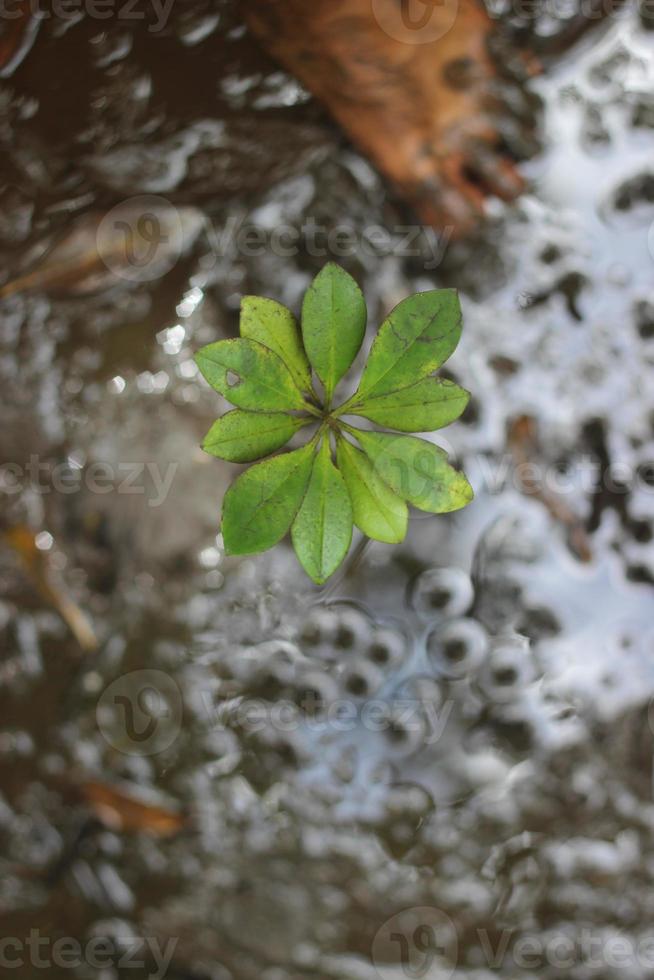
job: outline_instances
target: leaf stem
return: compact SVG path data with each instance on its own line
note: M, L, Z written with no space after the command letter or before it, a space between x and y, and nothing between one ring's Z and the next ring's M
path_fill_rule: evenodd
M370 539L363 535L336 575L321 589L316 600L316 604L319 605L326 603L338 588L340 588L346 578L354 573L363 559L372 542Z
M333 418L338 418L344 414L348 414L352 406L356 406L362 403L361 397L357 401L358 392L355 392L349 399L331 413Z
M342 421L340 421L339 424L340 427L345 430L356 438L357 438L357 434L359 430L353 427Z

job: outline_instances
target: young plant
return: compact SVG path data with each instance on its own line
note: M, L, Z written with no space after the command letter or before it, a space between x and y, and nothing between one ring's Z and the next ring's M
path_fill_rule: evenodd
M293 314L278 302L260 297L245 297L241 303L240 338L211 343L195 355L206 381L236 407L214 422L202 445L208 453L231 462L246 463L270 456L240 475L227 491L223 501L222 532L227 555L260 553L276 545L289 531L299 561L313 581L322 585L342 563L350 546L354 524L371 539L399 544L407 533L409 504L430 514L460 510L474 497L466 477L448 463L446 453L429 441L412 436L357 427L344 417L360 417L400 433L434 431L459 418L469 400L468 391L433 374L455 350L461 334L461 311L456 291L447 289L418 293L401 302L382 324L373 343L356 392L342 404L333 406L335 389L352 364L363 342L367 316L364 298L356 282L339 266L330 263L318 274L303 299L301 334ZM304 445L273 457L299 431L312 424L316 430Z

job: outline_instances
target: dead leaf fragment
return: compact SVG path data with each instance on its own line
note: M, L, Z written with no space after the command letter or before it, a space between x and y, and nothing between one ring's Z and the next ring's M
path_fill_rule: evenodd
M170 807L151 803L138 798L131 787L122 787L94 781L87 781L78 786L83 801L89 805L97 819L108 829L126 833L143 831L159 837L168 837L180 832L186 824L186 818L181 812Z
M582 563L592 561L592 551L583 521L568 505L563 499L541 485L540 481L534 474L534 465L537 461L538 445L537 421L531 416L523 415L513 419L509 426L508 444L513 456L520 488L525 495L535 497L546 507L553 519L565 528L569 546Z
M149 282L164 276L189 249L204 227L204 218L201 212L191 207L176 208L163 199L144 196L120 204L108 212L89 212L74 220L68 229L56 239L43 242L36 246L28 263L28 271L12 279L0 288L0 298L38 290L54 295L86 295L107 289L121 282Z
M75 637L84 652L91 652L97 649L98 643L90 620L69 595L51 567L48 554L37 547L35 534L31 529L23 525L17 525L5 531L3 536L6 543L20 558L32 582L44 600L56 609Z

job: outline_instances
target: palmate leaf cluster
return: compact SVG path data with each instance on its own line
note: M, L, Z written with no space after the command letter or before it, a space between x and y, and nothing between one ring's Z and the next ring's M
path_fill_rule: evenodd
M461 311L456 291L448 289L419 292L400 303L382 324L373 343L356 392L342 404L334 406L334 391L363 345L367 315L364 298L354 279L332 262L317 275L304 298L300 329L292 313L278 302L258 296L242 299L239 338L210 343L195 355L205 379L236 408L215 421L202 446L210 454L239 464L263 460L242 473L229 488L223 501L222 531L226 553L233 555L254 554L275 546L290 530L295 553L308 575L322 585L342 562L350 547L354 525L369 537L382 542L400 543L408 532L408 504L428 513L447 513L465 506L474 496L466 477L448 463L446 453L429 441L405 434L440 429L459 417L467 405L469 392L433 374L454 351L461 334ZM315 430L302 446L275 456L297 433L311 425ZM373 430L355 419L365 419L393 432Z

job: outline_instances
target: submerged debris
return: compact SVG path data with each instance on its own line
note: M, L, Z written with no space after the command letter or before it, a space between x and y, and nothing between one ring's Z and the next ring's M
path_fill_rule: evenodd
M92 781L79 784L78 789L82 799L88 804L96 818L107 828L124 833L145 832L157 837L168 837L180 832L185 825L185 816L177 810L138 797L137 787L113 785Z
M176 208L161 198L142 197L120 204L107 213L91 212L78 219L52 244L41 243L32 250L41 254L31 270L12 279L0 288L0 298L36 290L57 295L84 295L107 289L121 282L142 283L161 278L186 253L202 230L204 219L200 211L191 207Z
M66 590L55 571L51 568L48 553L38 546L39 536L26 526L15 526L6 530L3 535L5 542L18 555L29 575L32 582L42 597L56 609L75 637L83 651L91 652L97 649L98 643L91 621L75 602Z

